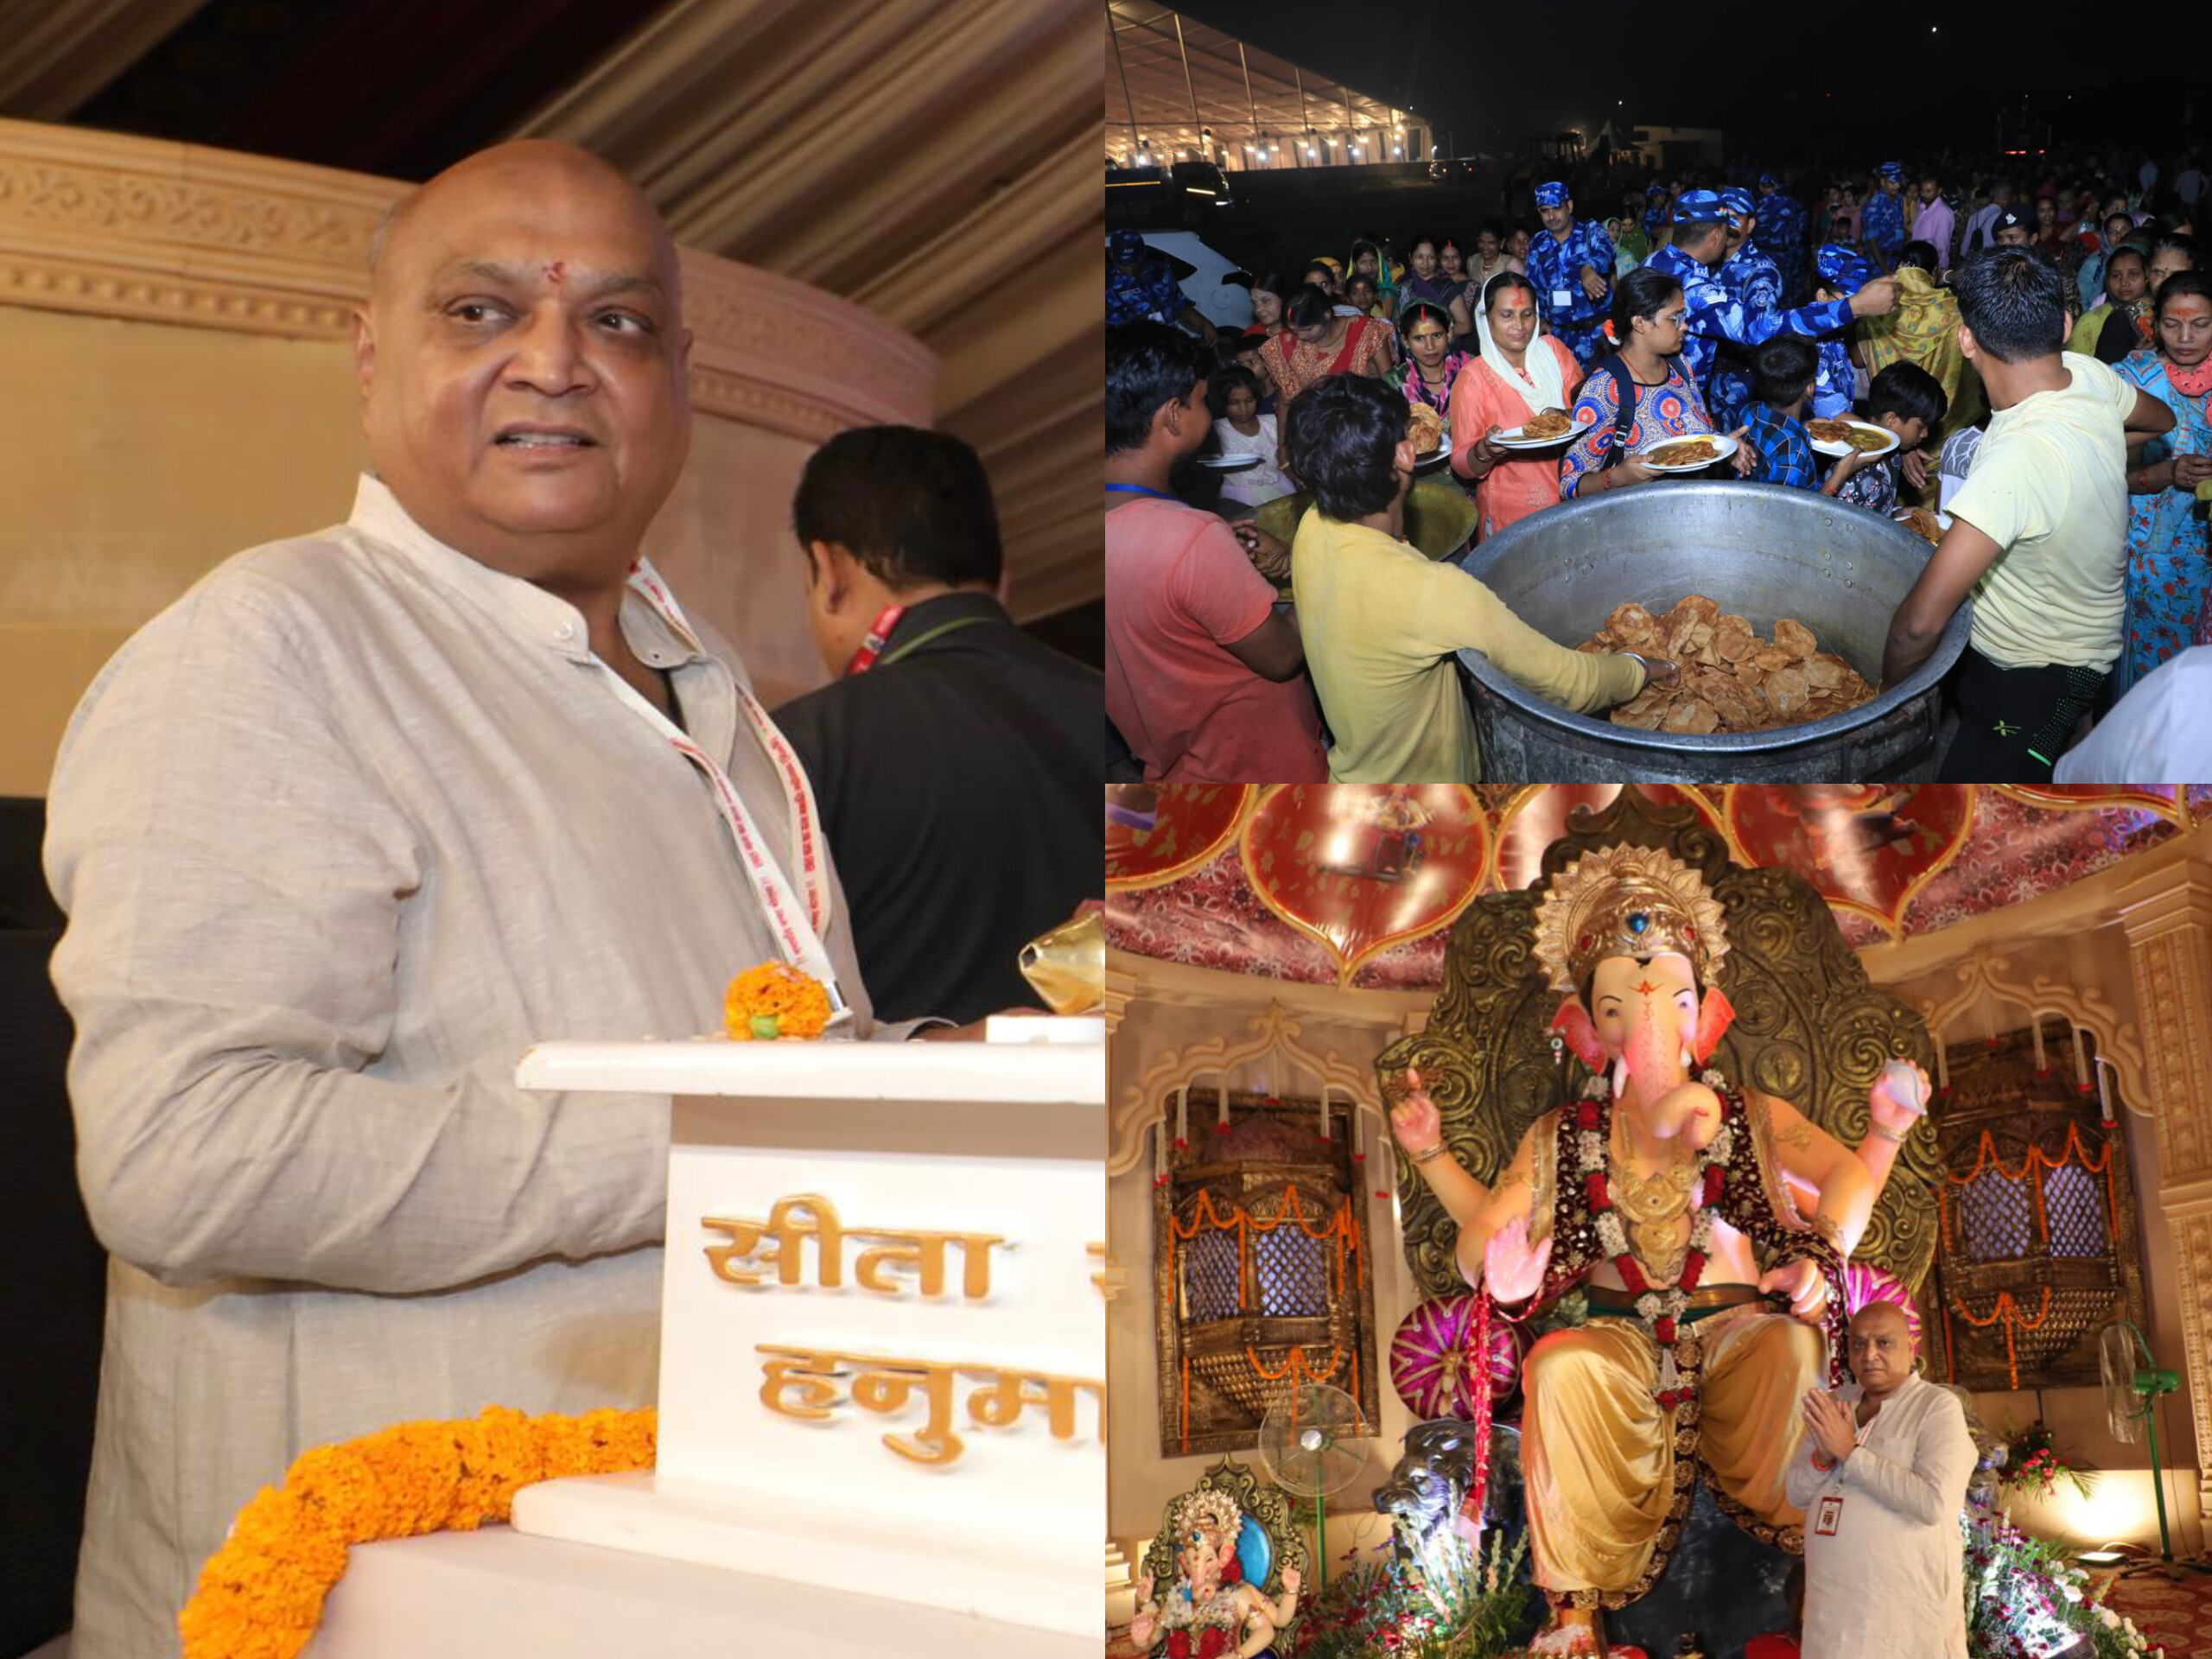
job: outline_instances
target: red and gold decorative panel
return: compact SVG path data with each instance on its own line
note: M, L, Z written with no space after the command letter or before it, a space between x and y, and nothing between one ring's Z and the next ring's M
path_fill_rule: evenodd
M1451 785L1286 785L1268 791L1246 823L1238 846L1245 879L1268 910L1323 945L1335 965L1338 983L1348 985L1363 962L1394 944L1442 931L1483 889L1489 873L1490 825L1471 791Z
M1527 885L1537 858L1576 806L1608 804L1620 785L1217 788L1155 785L1160 830L1109 827L1109 941L1137 955L1289 981L1418 991L1438 985L1449 923L1478 894ZM1856 948L1933 931L2068 886L2212 820L2212 785L2124 790L1929 785L1888 787L1732 785L1725 789L1659 786L1647 791L1669 803L1690 803L1724 830L1741 862L1796 869L1829 899L1847 941Z
M1902 934L1905 912L1915 896L1956 857L1966 841L1975 806L1973 789L1940 785L1903 786L1816 785L1788 788L1732 785L1726 791L1726 828L1738 860L1750 866L1789 868L1804 876L1838 913L1861 915L1893 937Z

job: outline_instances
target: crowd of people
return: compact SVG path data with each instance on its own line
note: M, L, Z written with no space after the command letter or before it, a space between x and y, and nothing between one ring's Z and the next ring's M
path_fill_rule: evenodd
M1473 238L1360 237L1288 274L1255 276L1249 329L1174 328L1180 289L1147 309L1109 299L1107 518L1109 766L1149 779L1472 781L1483 775L1455 657L1472 648L1535 693L1595 713L1676 672L1667 660L1627 658L1569 672L1474 578L1402 543L1414 492L1464 493L1478 542L1567 500L1662 481L1648 452L1661 442L1708 434L1735 440L1710 475L1814 490L1884 518L1922 508L1941 540L1891 620L1878 683L1892 687L1920 668L1971 595L1972 633L1944 692L1956 719L1941 776L1953 781L2158 781L2203 775L2203 744L2171 710L2211 671L2212 276L2196 269L2194 220L2207 175L2196 151L2171 168L2082 155L1996 168L1967 181L1950 155L1807 190L1778 168L1638 181L1603 175L1586 214L1565 179L1535 187L1535 226L1487 221ZM1808 423L1844 416L1889 432L1889 451L1818 461ZM1149 260L1140 237L1116 235L1109 288L1132 289ZM1552 448L1529 448L1518 429L1565 413L1573 424ZM1288 494L1297 530L1286 540L1249 516ZM1443 417L1446 450L1412 444L1421 408ZM1287 770L1224 770L1260 754Z

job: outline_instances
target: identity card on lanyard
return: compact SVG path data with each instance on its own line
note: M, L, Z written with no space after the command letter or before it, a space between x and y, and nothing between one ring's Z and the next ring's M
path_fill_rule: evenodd
M827 861L810 786L796 753L757 699L741 682L734 685L739 706L777 770L789 813L790 840L804 889L803 902L761 839L753 817L727 773L707 753L596 655L593 660L627 702L704 776L787 963L823 984L831 1005L833 1027L852 1017L821 936L830 920L831 902ZM632 572L630 586L693 651L704 652L674 598L642 559Z

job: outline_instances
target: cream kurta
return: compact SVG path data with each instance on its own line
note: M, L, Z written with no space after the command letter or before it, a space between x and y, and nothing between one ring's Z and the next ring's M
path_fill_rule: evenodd
M78 1598L74 1659L150 1659L176 1652L175 1614L238 1507L302 1449L416 1418L472 1414L494 1402L535 1412L649 1403L655 1388L666 1132L664 1098L526 1095L511 1083L517 1057L538 1039L678 1037L717 1028L729 976L779 953L702 777L618 696L572 606L433 541L376 480L364 479L348 524L238 556L127 643L87 693L64 741L51 793L48 874L70 922L53 967L78 1033L69 1074L87 1208L111 1255L99 1424ZM737 709L735 658L695 655L633 594L620 618L633 651L671 671L689 733L732 777L779 865L790 871L788 812L769 760ZM868 1013L835 880L828 945L863 1034Z
M1837 1469L1824 1474L1811 1465L1816 1443L1808 1435L1788 1475L1788 1497L1805 1512L1806 1591L1802 1649L1805 1659L1967 1659L1960 1516L1978 1455L1958 1401L1946 1390L1912 1376L1897 1389L1868 1426L1861 1446ZM1834 1536L1820 1533L1821 1500L1832 1495L1842 1499ZM1836 1390L1836 1398L1855 1405L1861 1390L1853 1383Z

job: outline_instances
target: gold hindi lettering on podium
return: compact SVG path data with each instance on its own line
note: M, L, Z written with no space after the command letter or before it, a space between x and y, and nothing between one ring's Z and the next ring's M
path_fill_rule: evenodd
M994 1247L1012 1248L1004 1236L952 1231L846 1228L831 1200L819 1194L797 1194L777 1199L766 1220L705 1216L699 1224L705 1231L726 1235L726 1242L704 1246L703 1255L715 1276L732 1285L759 1288L773 1283L796 1288L804 1283L805 1241L815 1240L818 1287L836 1289L844 1283L844 1244L849 1239L866 1243L853 1263L853 1278L862 1289L897 1297L912 1288L925 1300L945 1294L948 1249L957 1245L962 1257L961 1294L969 1300L987 1300L990 1294L990 1255Z

